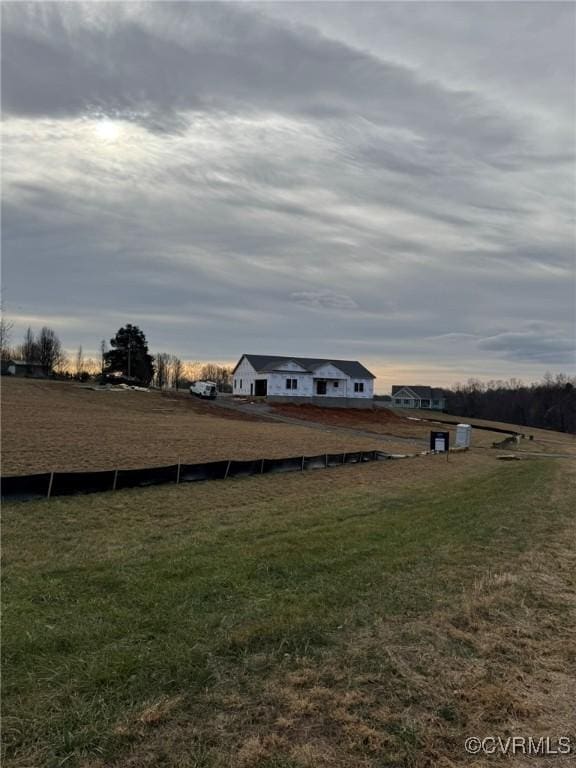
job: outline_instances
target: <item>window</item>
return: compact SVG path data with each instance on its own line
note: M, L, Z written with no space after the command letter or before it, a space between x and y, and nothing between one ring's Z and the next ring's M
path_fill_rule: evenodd
M237 381L238 380L234 379L234 388L238 387L237 386Z
M355 382L354 385L354 392L364 392L364 383L362 382Z
M291 390L296 390L298 381L297 379L292 379L288 378L287 380L286 378L286 389Z
M409 399L405 399L404 398L403 403L406 406L410 406L411 404L411 400Z
M242 389L242 379L240 379L240 389Z
M339 383L340 382L336 381L335 380L333 384L334 388L338 388L339 387Z

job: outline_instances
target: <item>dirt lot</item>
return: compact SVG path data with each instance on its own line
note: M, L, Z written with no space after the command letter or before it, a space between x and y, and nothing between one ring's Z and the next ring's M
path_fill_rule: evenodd
M406 451L406 444L383 444L381 440L267 421L264 417L254 417L214 407L184 394L178 396L149 392L122 391L98 392L73 383L2 378L3 474L23 474L37 471L130 468L168 464L180 460L188 462L217 460L225 458L243 459L383 448L394 451Z
M355 409L323 408L309 405L279 404L273 406L273 412L283 416L338 427L352 428L398 438L405 440L410 438L427 444L431 430L446 430L450 432L451 446L455 443L457 417L442 413L436 414L432 412L408 410L394 411L380 407L373 409ZM508 452L512 450L519 454L528 453L572 454L576 456L576 436L551 431L476 419L463 418L460 420L473 426L472 447L493 450L493 444L504 440L508 435L485 428L494 426L498 430L510 429L510 433L517 432L524 433L525 437L521 439L517 446L507 446L501 450ZM427 421L418 419L430 419L434 421ZM405 444L403 450L407 450Z
M396 453L416 452L424 449L432 424L407 419L405 415L382 409L332 409L286 404L275 406L270 413L322 425L325 429L309 427L275 421L262 414L257 415L221 407L192 398L186 393L137 392L128 390L98 391L73 383L2 378L3 474L90 469L133 468L183 462L274 457L331 452L378 449ZM528 430L535 437L533 441L524 440L514 449L519 452L576 453L576 437L542 430ZM473 430L473 446L495 453L490 445L505 436L496 432ZM345 432L341 428L363 431L364 435ZM448 425L453 441L456 428Z

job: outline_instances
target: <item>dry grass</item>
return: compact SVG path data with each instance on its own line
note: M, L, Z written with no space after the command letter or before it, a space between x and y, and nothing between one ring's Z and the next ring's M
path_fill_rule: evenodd
M333 426L353 428L404 439L414 439L414 446L423 445L427 446L431 429L444 429L450 433L451 445L455 445L457 417L439 412L403 409L389 409L378 407L373 410L367 409L331 409L308 405L280 404L274 406L274 410L283 415ZM473 429L472 444L474 448L492 448L494 443L502 441L507 435L488 429L493 426L497 429L509 429L513 432L525 433L526 437L521 439L519 445L511 448L521 453L542 453L576 455L576 435L497 422L462 417L461 421L484 429ZM414 421L418 419L430 419L437 424L427 421ZM408 450L404 444L404 451Z
M3 540L6 764L16 768L78 766L85 768L418 768L494 765L494 759L466 758L463 739L471 735L571 736L576 744L572 702L576 678L576 614L575 467L568 459L502 463L488 446L498 433L474 432L476 450L446 457L434 456L273 477L269 476L5 505ZM381 447L375 440L221 414L195 400L140 393L97 393L69 384L12 380L4 386L4 472L167 463L177 456L191 460L282 455ZM533 451L548 441L567 453L572 437L534 431ZM391 419L404 436L428 434L430 427ZM348 425L366 430L366 413ZM537 765L569 765L557 758ZM515 756L513 766L534 765Z
M465 583L453 604L422 617L379 617L372 625L345 631L333 647L314 656L292 657L261 685L244 680L237 693L231 695L226 677L207 695L205 706L219 715L206 727L197 713L152 733L141 731L131 753L114 764L126 768L156 765L159 758L171 766L232 766L236 768L347 768L393 766L408 768L449 768L466 765L482 768L501 762L497 757L467 757L463 748L466 736L497 736L570 737L576 744L576 727L573 704L576 681L576 525L572 524L558 536L534 541L534 548L513 560L501 561L479 570L470 584ZM574 757L537 758L538 766L565 768L575 764ZM573 467L556 484L552 495L566 500L566 481L573 485ZM246 677L267 668L268 658L246 660ZM535 758L518 755L504 762L521 768L535 765Z
M467 762L462 744L466 735L573 735L572 691L575 683L576 577L574 530L574 469L568 461L498 463L488 451L444 457L429 456L403 462L343 467L321 472L132 491L5 506L4 551L8 601L4 632L13 667L7 670L11 710L5 726L11 749L6 764L20 768L33 765L140 768L323 768L423 768L490 764L481 760Z
M133 468L183 462L208 461L233 458L244 459L376 449L399 453L417 451L424 447L431 427L401 418L384 410L366 411L343 411L289 405L283 406L285 414L324 424L327 430L284 424L206 404L183 394L177 396L127 391L95 392L72 383L5 378L2 382L2 420L3 442L2 470L4 474L92 469ZM575 437L533 429L535 441L523 440L518 450L534 452L576 452ZM476 430L473 435L474 447L489 448L501 434ZM329 429L338 425L375 433L375 439ZM388 436L383 442L377 435ZM403 442L411 437L414 443Z
M129 391L96 392L73 383L4 378L2 383L3 474L18 474L51 470L56 471L90 469L133 468L184 462L275 457L381 448L382 442L358 436L326 432L252 418L206 405L189 396L167 397L155 392L146 393ZM406 446L399 444L386 447L399 451Z
M449 430L455 433L454 421L461 421L470 425L483 427L488 429L473 429L473 446L486 448L491 447L493 442L501 441L506 435L488 430L491 426L500 429L509 429L513 432L518 432L526 435L525 439L521 439L518 450L522 452L562 453L576 455L576 435L537 428L502 422L496 422L466 417L458 417L448 414L420 410L402 409L397 409L396 413L401 416L416 418L430 418L446 425ZM429 423L424 422L422 427L425 431L433 428ZM528 439L532 435L532 440Z

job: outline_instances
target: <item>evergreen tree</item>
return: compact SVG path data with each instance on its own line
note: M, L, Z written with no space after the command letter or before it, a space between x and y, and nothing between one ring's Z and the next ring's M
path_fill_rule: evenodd
M116 373L135 378L145 386L149 385L154 375L154 367L153 358L149 353L145 334L136 326L129 324L119 329L116 334L110 341L111 349L104 353L105 368L103 373Z

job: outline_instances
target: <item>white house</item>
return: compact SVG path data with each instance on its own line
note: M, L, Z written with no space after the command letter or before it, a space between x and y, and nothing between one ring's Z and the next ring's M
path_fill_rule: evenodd
M425 386L392 385L392 389L391 404L395 407L443 410L446 408L446 397L444 391L440 388Z
M233 371L233 394L239 396L264 396L275 401L298 402L308 402L321 405L370 407L372 403L375 376L357 361L244 354Z

